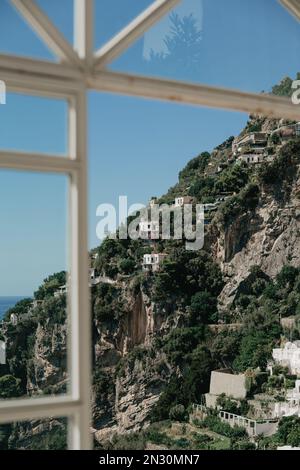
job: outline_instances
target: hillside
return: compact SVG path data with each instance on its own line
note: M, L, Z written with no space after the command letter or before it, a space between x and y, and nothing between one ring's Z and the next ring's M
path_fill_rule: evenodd
M185 251L185 240L113 240L108 238L89 254L95 279L91 284L93 324L93 431L96 444L105 448L145 447L150 443L176 449L175 437L170 430L168 443L157 436L162 431L158 424L170 419L176 421L186 415L192 403L201 403L203 393L208 391L211 370L230 367L234 372L265 371L272 349L286 334L291 339L299 338L300 330L285 331L280 320L285 317L300 318L300 250L298 240L300 228L300 139L294 122L250 116L246 126L237 137L230 137L211 152L204 152L189 162L179 175L178 182L157 202L172 204L175 198L185 196L193 199L193 203L208 204L205 214L205 247L198 251ZM7 366L0 366L0 398L39 394L64 393L67 385L66 354L66 294L56 294L65 282L65 272L48 277L35 294L35 302L23 301L8 313L0 331L7 345ZM0 448L26 448L39 445L39 440L49 447L65 446L62 430L66 428L64 420L41 421L3 427L0 436ZM143 255L151 253L165 255L156 272L142 270ZM221 449L229 441L209 431L208 436L193 443L201 447L201 440L211 438ZM14 325L9 320L13 312L19 320ZM141 430L140 441L135 433Z

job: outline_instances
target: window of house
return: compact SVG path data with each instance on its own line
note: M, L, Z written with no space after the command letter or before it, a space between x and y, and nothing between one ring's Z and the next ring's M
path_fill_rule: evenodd
M59 247L67 262L61 269L67 273L66 281L69 323L68 362L66 369L66 390L56 395L22 399L12 398L0 402L0 422L12 426L17 422L25 423L32 419L42 420L51 416L55 426L62 429L65 446L72 449L88 449L92 448L90 395L91 389L91 345L89 291L88 235L87 218L88 208L87 155L87 96L89 91L149 99L188 105L280 117L300 121L300 108L292 103L291 99L261 93L270 82L275 83L288 74L297 75L300 49L299 25L290 12L290 1L274 2L255 0L181 0L134 1L131 13L123 5L119 16L117 10L110 10L112 1L75 0L71 2L56 2L57 11L67 18L75 14L74 31L70 20L64 23L66 30L62 32L61 21L45 0L33 1L12 0L0 4L0 80L5 83L9 99L19 102L20 114L10 117L8 107L0 105L1 132L0 151L0 182L3 172L10 172L11 187L0 186L0 191L10 191L18 184L36 184L37 197L51 198L51 190L62 194L61 213L53 212L53 225L59 216L67 220L65 233L60 233L60 241L67 237L67 247ZM14 148L8 138L9 120L15 121L16 132L20 135L21 148ZM4 40L9 33L9 25L14 29L20 28L20 35L11 35L11 44ZM43 138L45 134L53 136L51 148L44 146ZM259 34L254 37L251 31L253 22L258 23ZM28 107L27 97L34 97L36 108ZM107 21L96 21L105 7ZM193 31L192 41L186 46L187 31ZM258 71L254 81L249 70L250 65ZM35 144L33 149L28 142L28 134L33 135ZM294 7L292 13L300 19L300 9ZM8 197L0 202L4 214ZM147 257L145 262L153 262L157 258ZM16 283L22 276L21 269L16 276ZM6 33L1 22L6 17ZM224 72L220 80L220 67Z

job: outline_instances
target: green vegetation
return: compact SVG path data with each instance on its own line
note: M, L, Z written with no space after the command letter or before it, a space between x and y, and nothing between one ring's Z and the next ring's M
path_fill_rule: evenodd
M4 317L5 322L6 321L9 321L10 317L11 314L15 314L19 316L20 315L21 316L25 314L23 313L26 313L30 307L32 303L32 299L30 298L24 298L16 303L14 307L10 308L6 313Z
M282 418L279 424L277 435L280 441L285 445L290 445L294 447L300 447L300 418L296 416L290 416Z
M43 300L47 297L49 297L53 296L55 291L61 286L65 284L66 284L66 273L65 271L61 271L61 272L53 274L46 278L43 283L39 288L34 294L34 297L39 300Z
M259 179L263 184L274 185L281 183L286 180L291 181L295 178L296 174L295 169L296 165L300 163L300 138L295 139L290 141L283 146L280 150L279 155L275 158L273 162L268 165L261 165L258 171L258 175Z
M5 375L1 377L0 378L0 397L1 399L8 398L16 398L20 396L22 392L21 391L20 382L22 381L11 375Z
M289 77L284 77L280 82L280 83L272 87L272 94L280 96L284 96L289 97L291 96L294 90L293 91L292 84L293 80ZM297 73L296 78L298 81L300 78L300 73Z
M124 301L120 297L120 290L112 285L108 284L100 284L95 288L94 295L94 308L95 318L101 322L112 322L119 319L123 316L126 311L125 308L126 306Z

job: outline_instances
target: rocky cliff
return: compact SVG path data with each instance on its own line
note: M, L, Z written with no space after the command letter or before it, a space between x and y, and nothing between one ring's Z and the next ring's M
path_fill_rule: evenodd
M206 152L192 160L180 174L178 183L158 202L169 202L178 194L192 196L195 202L212 203L223 195L227 196L207 218L204 249L196 253L186 252L183 241L170 240L153 243L140 241L106 240L92 253L91 262L103 281L92 287L93 377L93 431L95 438L101 445L115 434L124 434L137 431L148 426L149 422L167 418L173 407L179 404L187 408L207 391L211 369L228 366L236 370L259 367L264 368L267 355L282 333L278 318L283 313L300 312L300 298L297 290L300 285L300 247L298 241L300 226L300 139L273 144L273 162L250 167L236 160L232 152L232 137L214 150L211 155ZM19 324L14 327L5 323L2 329L8 345L8 372L21 380L21 394L61 393L67 389L67 365L65 296L53 297L53 286L58 279L54 275L47 279L39 291L40 305L19 316ZM141 270L142 255L154 250L165 253L166 259L157 273L146 273ZM284 123L252 115L241 136L257 128L265 133L279 127ZM14 428L12 442L22 447L43 423ZM59 428L60 423L49 421L45 429ZM290 271L282 276L282 269L287 266ZM239 329L229 327L238 320ZM261 322L257 328L257 314ZM291 291L298 293L291 298Z

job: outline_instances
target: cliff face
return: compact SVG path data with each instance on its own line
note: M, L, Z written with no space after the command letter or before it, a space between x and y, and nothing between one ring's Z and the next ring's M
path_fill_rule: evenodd
M27 372L27 392L30 394L47 390L50 386L52 392L61 392L66 388L67 376L67 347L66 343L67 337L67 329L65 324L44 325L38 324L35 334L35 340L32 360L29 362Z
M230 306L239 290L239 286L249 275L251 266L259 266L264 273L273 279L286 264L297 267L300 263L300 247L299 243L300 225L300 168L296 165L294 175L287 185L280 188L276 187L266 185L261 187L259 203L255 210L246 212L240 215L227 227L217 223L211 227L210 239L212 252L215 259L219 264L224 275L225 286L219 297L220 307L226 308Z
M114 384L107 394L94 394L93 416L97 418L95 422L95 438L100 441L114 433L123 433L140 430L146 422L152 408L158 399L172 371L165 355L158 348L156 352L153 348L153 342L156 337L171 330L178 319L175 314L172 319L165 317L164 313L158 307L142 289L135 293L126 284L122 284L122 295L127 299L127 312L113 329L101 324L97 325L97 335L94 339L95 357L95 370L104 368L108 378Z

